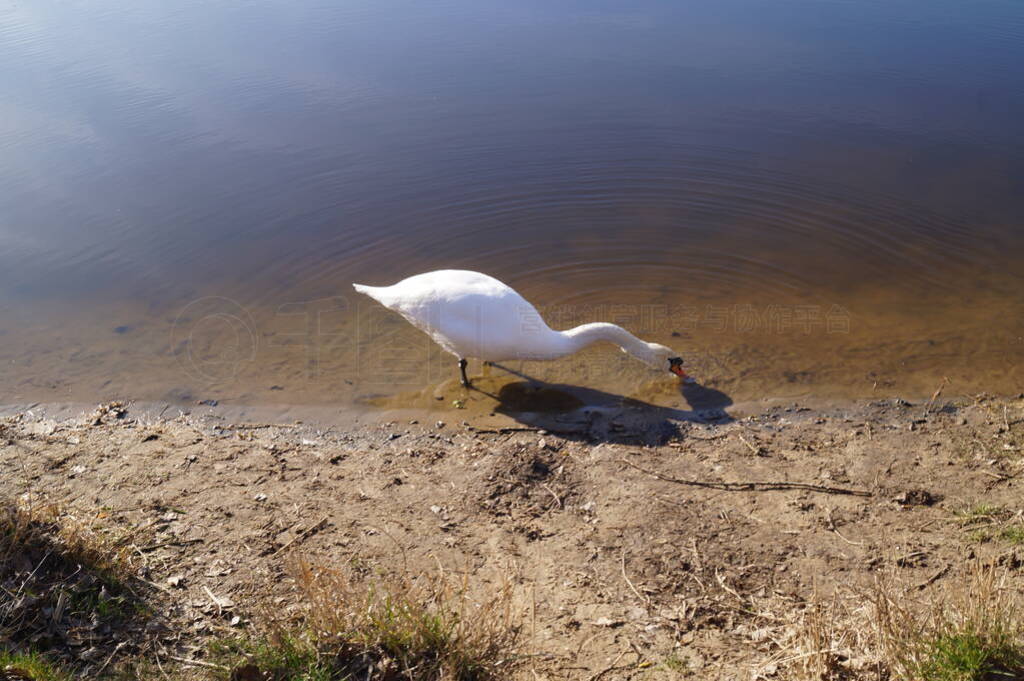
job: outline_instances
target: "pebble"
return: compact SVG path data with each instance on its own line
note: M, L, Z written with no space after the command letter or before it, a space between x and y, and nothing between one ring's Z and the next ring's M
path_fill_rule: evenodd
M601 617L593 622L594 625L602 627L612 627L612 628L620 626L625 622L619 619L614 619L607 617Z

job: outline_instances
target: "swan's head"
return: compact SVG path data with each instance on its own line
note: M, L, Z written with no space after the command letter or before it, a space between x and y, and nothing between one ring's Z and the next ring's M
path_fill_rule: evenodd
M688 378L688 376L683 368L683 359L677 355L677 353L669 347L655 343L649 343L650 351L650 359L646 362L658 370L667 370L682 378Z

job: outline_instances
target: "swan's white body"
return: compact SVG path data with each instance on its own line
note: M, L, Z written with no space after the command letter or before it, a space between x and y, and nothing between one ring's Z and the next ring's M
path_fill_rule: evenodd
M399 313L412 324L426 333L443 348L460 359L473 358L494 362L518 359L550 360L571 354L594 342L607 341L614 343L626 352L655 368L668 369L672 350L665 346L640 340L621 327L608 323L585 324L566 331L558 331L550 329L533 305L509 286L488 275L466 270L439 270L409 277L391 286L377 287L354 284L355 290L373 298L386 307Z

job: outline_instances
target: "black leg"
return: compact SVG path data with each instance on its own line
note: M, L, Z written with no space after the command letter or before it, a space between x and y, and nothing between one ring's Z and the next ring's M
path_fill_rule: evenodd
M471 384L466 374L467 359L463 358L460 358L458 363L461 375L461 382L464 387L470 387Z

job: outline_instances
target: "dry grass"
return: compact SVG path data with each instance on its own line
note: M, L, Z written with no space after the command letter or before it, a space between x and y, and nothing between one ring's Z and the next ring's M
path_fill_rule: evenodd
M904 590L879 588L874 598L875 628L880 646L889 667L897 678L918 681L986 681L1024 679L1024 599L1020 591L1007 585L1007 573L991 566L985 567L974 564L962 578L926 598L914 598Z
M29 506L7 502L0 504L0 569L8 568L14 558L40 548L49 550L51 554L58 553L60 558L82 564L111 575L123 573L129 570L128 556L131 550L131 536L123 531L113 531L108 528L102 530L72 513L53 505Z
M90 646L100 653L118 644L115 633L119 627L138 618L146 610L130 588L130 568L127 558L131 543L129 534L123 531L101 529L53 506L29 506L6 502L0 504L0 652L4 655L5 665L19 671L21 678L46 679L62 677L61 665L78 666L73 650L83 650Z
M233 668L233 677L324 680L332 679L444 681L484 681L507 678L520 661L518 650L520 629L509 583L479 601L470 596L467 584L442 574L375 578L359 580L342 571L314 567L299 561L292 570L300 595L297 613L286 621L270 621L262 638L220 643L213 652Z
M752 678L776 678L795 681L1024 681L1024 594L1008 582L1012 574L1005 569L971 563L961 573L929 591L899 579L895 572L880 576L870 588L842 588L827 598L815 597L799 604L779 596L745 597L742 608L753 617L752 639L762 644L766 660L753 670Z
M830 600L812 599L805 607L788 643L792 648L787 656L777 662L785 672L784 676L795 681L830 681L851 678L880 678L881 661L876 648L876 640L870 628L853 624L871 616L862 601L847 599L835 594Z

